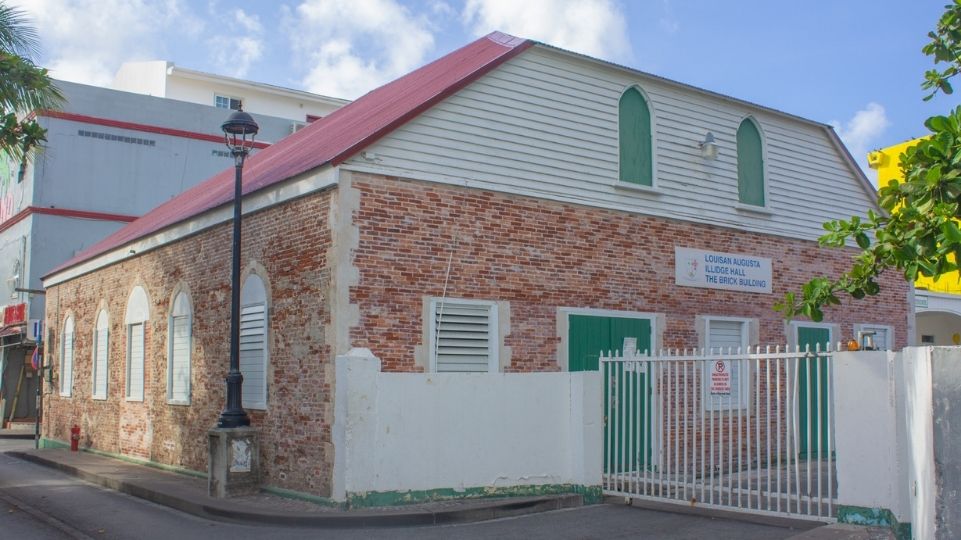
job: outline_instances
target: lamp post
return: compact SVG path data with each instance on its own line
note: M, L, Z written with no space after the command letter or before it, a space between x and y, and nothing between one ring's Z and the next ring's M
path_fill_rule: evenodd
M248 113L238 110L231 114L221 126L225 136L225 142L235 161L234 211L233 226L230 337L230 364L226 382L227 390L226 403L218 422L219 428L236 428L250 425L250 419L242 405L242 387L243 377L240 371L239 360L240 310L240 278L242 178L244 162L247 156L259 129L258 125Z

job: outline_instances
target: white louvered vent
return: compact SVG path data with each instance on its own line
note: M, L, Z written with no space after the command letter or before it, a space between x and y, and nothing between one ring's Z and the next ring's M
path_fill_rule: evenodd
M172 317L172 333L169 389L168 393L168 399L174 402L181 403L189 402L190 398L190 315L180 315Z
M71 323L71 331L64 333L62 350L61 379L61 395L68 396L72 395L73 377L73 367L74 341Z
M266 407L266 308L264 303L242 306L240 321L240 370L244 378L243 384L242 403L243 407L262 409Z
M485 372L497 370L497 342L496 305L489 302L479 302L447 299L433 301L433 315L434 313L432 352L434 356L434 370L438 372Z
M96 399L106 399L107 395L108 344L108 328L98 328L95 332L94 363L93 388L93 397Z
M744 340L744 334L747 322L734 320L709 320L708 325L708 349L724 354L729 352L736 353L747 346ZM744 382L749 381L750 367L746 361L734 361L729 364L731 391L729 395L706 395L705 409L723 410L747 407ZM706 372L704 376L708 377L710 372Z
M126 390L127 398L133 400L142 400L144 395L144 323L128 324L128 356Z

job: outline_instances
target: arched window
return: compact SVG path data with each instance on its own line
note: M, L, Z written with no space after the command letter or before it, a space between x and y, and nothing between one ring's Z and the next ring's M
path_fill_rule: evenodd
M167 396L168 402L176 404L190 404L191 346L192 319L190 302L186 293L180 292L175 297L168 323L168 367Z
M125 321L127 342L126 353L126 376L125 393L126 399L133 401L142 401L144 397L144 370L145 348L145 324L149 319L149 303L145 292L142 287L136 286L132 291L128 299Z
M72 315L68 315L64 322L61 342L60 359L60 395L67 397L72 395L73 375L74 337L74 320Z
M245 279L241 293L240 340L240 369L243 376L242 407L246 408L259 409L266 409L267 397L268 342L267 338L268 320L268 313L266 305L266 290L262 279L254 273Z
M737 132L738 194L740 203L757 206L765 206L764 168L763 161L763 152L761 135L757 125L751 118L747 118L741 122Z
M646 186L653 186L652 123L650 110L646 101L639 90L635 88L628 88L621 96L619 106L619 180Z
M98 314L96 322L96 326L93 335L93 362L92 381L93 385L92 392L92 398L102 400L107 399L108 371L108 338L109 320L107 310L101 309Z

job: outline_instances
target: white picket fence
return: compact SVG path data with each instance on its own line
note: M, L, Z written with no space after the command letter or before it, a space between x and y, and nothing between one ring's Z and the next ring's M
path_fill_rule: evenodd
M759 513L832 520L836 515L836 476L834 454L833 392L831 372L833 354L829 344L824 351L774 348L747 350L670 350L651 356L646 353L623 357L617 353L602 354L600 367L605 380L604 491L608 494Z

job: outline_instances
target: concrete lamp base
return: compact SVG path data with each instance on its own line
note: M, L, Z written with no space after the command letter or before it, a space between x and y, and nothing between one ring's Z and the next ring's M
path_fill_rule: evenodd
M208 496L223 498L253 494L258 492L260 488L259 440L260 436L259 430L250 427L224 428L212 428L208 433L209 449Z

